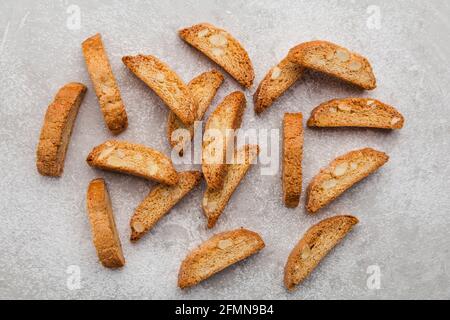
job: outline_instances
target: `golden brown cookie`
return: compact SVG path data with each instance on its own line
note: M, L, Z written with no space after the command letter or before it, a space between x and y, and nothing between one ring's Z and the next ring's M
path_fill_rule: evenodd
M309 229L294 248L290 254L285 267L284 282L287 289L292 290L308 276L317 266L321 261L346 235L352 228L355 225L359 222L357 218L349 215L336 216L323 220Z
M174 167L170 158L160 152L145 146L124 141L109 140L94 148L88 156L87 161L90 166L96 167L105 170L114 171L141 177L147 179L153 180L164 184L173 185L178 184L178 175Z
M277 65L270 69L259 85L258 88L253 97L254 103L254 109L257 114L261 113L272 105L276 99L277 99L286 91L302 76L304 68L297 63L290 60L289 56L287 56Z
M66 152L71 135L74 123L77 116L80 105L85 95L86 90L86 86L80 83L68 83L59 90L53 102L48 106L41 131L37 151L37 158L36 163L37 169L41 175L50 176L61 176L64 166Z
M148 55L139 55L135 56L125 56L121 59L125 65L152 90L156 93L171 111L175 113L178 118L186 125L192 125L195 119L195 115L197 108L196 103L188 87L176 73L167 65L154 56Z
M100 261L105 267L112 268L122 267L125 263L125 262L119 237L116 227L110 199L104 179L95 179L90 182L87 193L87 209L90 222L92 229L93 241Z
M224 177L223 185L221 189L214 190L208 187L204 195L202 205L204 213L208 221L208 229L213 227L224 210L234 192L250 168L253 162L259 154L259 147L256 145L246 145L238 151L235 152L235 163L226 165L228 166L227 172Z
M388 129L401 129L404 124L404 116L393 107L374 99L366 98L347 98L345 99L335 99L321 104L313 110L307 123L309 127L362 127Z
M304 67L330 75L367 90L371 90L376 88L376 79L369 61L364 57L345 48L330 42L324 41L311 41L299 45L291 49L289 53L289 58L294 62Z
M330 203L348 189L358 182L370 175L387 162L389 158L385 153L369 148L352 151L335 159L325 168L320 171L312 180L308 187L307 196L307 203L306 207L309 212L314 213Z
M198 185L201 179L201 172L197 171L187 171L178 173L179 178L178 183L172 186L160 184L154 187L136 209L130 222L131 232L131 241L137 241L147 232L152 229L155 224L164 216L186 195L197 185Z
M104 119L110 131L114 134L119 134L127 128L128 124L127 114L121 97L119 88L111 68L100 34L97 34L85 40L82 44L82 49L88 71L96 93Z
M283 170L282 172L283 200L286 206L290 208L294 208L298 206L302 188L302 169L303 147L303 118L301 113L285 113L283 120Z
M237 91L228 95L224 99L209 117L205 126L205 133L203 138L202 153L202 171L209 188L213 190L217 190L222 188L225 174L227 169L226 158L227 149L232 141L233 137L227 133L227 129L237 130L241 124L246 105L246 100L243 93Z
M204 54L209 58L219 65L243 86L248 88L252 85L254 78L254 73L252 63L247 53L241 44L228 32L224 30L207 23L201 23L179 31L180 37L189 44Z
M208 72L205 72L196 77L189 82L188 87L196 103L197 107L195 120L198 121L202 120L205 113L219 88L223 82L223 76L217 71L213 70ZM182 121L178 118L174 112L170 112L168 117L167 132L168 139L171 146L174 147L178 144L177 138L172 135L177 129L185 129L189 131L192 140L194 133L194 125L185 126ZM183 150L180 150L180 155L183 155Z
M178 282L178 287L183 288L193 286L219 272L233 264L246 258L254 254L263 249L265 245L260 235L254 232L242 228L235 230L217 234L206 241L189 253L182 263L179 271Z

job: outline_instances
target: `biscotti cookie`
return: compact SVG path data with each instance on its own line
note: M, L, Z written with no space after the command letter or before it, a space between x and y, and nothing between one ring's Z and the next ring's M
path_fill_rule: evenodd
M86 90L86 86L80 83L68 83L61 88L56 95L52 103L48 106L41 131L37 151L37 157L36 164L38 172L42 175L47 176L61 176L64 168L65 157L73 126L81 103L85 95Z
M174 168L171 160L165 155L160 152L145 146L124 141L109 140L94 148L88 156L87 161L90 166L96 167L105 170L114 171L129 174L156 181L164 184L173 185L177 184L178 180L178 175Z
M202 23L180 30L179 33L180 37L189 44L200 51L220 66L242 85L247 88L252 85L254 78L254 73L252 63L247 53L240 43L229 33L210 24L206 23Z
M223 187L220 189L214 190L208 187L204 195L202 205L204 213L208 221L208 229L213 227L224 210L234 192L244 177L258 155L259 151L259 147L256 145L245 145L243 148L235 152L234 163L232 164L228 164L228 170L224 177Z
M289 55L290 59L300 65L310 69L325 73L367 90L371 90L376 88L376 80L369 62L366 58L356 53L352 52L347 49L327 41L311 41L299 45L291 49Z
M313 214L331 202L356 183L360 181L368 176L386 163L389 158L385 153L369 148L352 151L335 159L330 163L328 167L321 170L312 180L308 188L307 195L307 210Z
M127 128L128 123L126 110L122 101L118 85L114 76L105 50L103 44L102 39L100 34L97 34L85 40L82 44L82 49L88 71L96 93L104 119L110 131L114 134L118 134Z
M213 71L205 72L191 80L188 85L188 87L196 103L197 107L195 118L198 121L202 120L205 113L219 88L223 82L224 78L218 71L212 70ZM167 133L170 145L173 147L177 146L178 141L173 135L174 131L178 129L184 129L189 130L191 139L193 138L194 132L194 125L185 126L181 120L177 117L175 113L170 112L168 118ZM180 150L180 155L183 155L183 150Z
M120 241L116 227L110 199L104 179L95 179L90 182L87 193L87 206L88 214L92 230L93 240L100 261L105 267L112 268L122 267L125 263L125 262Z
M291 61L289 57L285 57L277 66L271 68L259 85L258 88L253 97L254 103L254 111L259 114L271 106L275 100L281 96L286 91L302 76L304 67L295 62Z
M362 98L347 98L345 99L335 99L321 104L313 110L307 123L309 127L363 127L387 129L401 129L404 124L404 117L396 109L391 106L374 99Z
M223 185L223 181L227 170L226 159L227 149L233 138L230 134L227 134L227 129L231 129L235 130L239 128L241 124L242 118L246 105L246 100L243 93L237 91L228 95L219 105L210 116L206 122L202 148L202 171L209 188L213 190L221 189Z
M179 271L178 282L178 287L183 288L193 286L219 272L233 264L246 258L254 254L263 249L265 245L260 235L254 232L242 228L236 230L220 233L212 237L203 243L198 247L189 253L182 263Z
M159 96L170 110L175 113L180 120L186 125L193 124L197 107L193 97L189 89L178 75L173 71L164 63L155 57L150 55L138 55L136 56L125 56L121 59L125 65L152 90Z
M284 282L287 289L293 290L295 286L303 281L316 267L321 261L346 235L352 228L355 225L359 222L358 219L352 216L347 215L345 216L337 216L326 219L313 226L308 230L295 247L290 254L285 267Z
M285 113L283 120L283 168L282 172L283 200L286 207L293 208L298 206L302 188L302 168L303 146L303 118L301 113Z
M160 184L153 188L136 209L130 222L131 232L131 241L137 241L147 232L181 200L186 195L197 185L198 185L201 179L201 172L196 171L179 172L179 179L177 184L172 186Z

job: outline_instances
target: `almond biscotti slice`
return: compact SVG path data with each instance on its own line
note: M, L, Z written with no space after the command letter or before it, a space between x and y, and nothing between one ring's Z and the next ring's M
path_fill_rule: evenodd
M283 168L282 172L283 200L286 207L293 208L298 206L302 188L302 169L303 147L303 117L301 113L285 113L283 120Z
M197 107L195 118L195 120L200 121L211 103L218 89L222 84L224 79L222 74L215 70L205 72L196 77L189 82L188 87L196 103ZM168 118L167 133L170 145L174 148L178 142L176 138L172 136L174 131L178 129L184 129L189 130L191 139L193 138L194 132L194 125L185 126L181 120L177 117L175 113L170 112ZM182 151L180 153L182 156Z
M258 88L253 97L254 103L254 109L257 114L261 113L272 105L274 101L278 98L294 84L301 76L304 68L300 65L290 60L289 56L283 59L277 66L271 68L259 85Z
M124 56L122 59L123 63L141 80L160 97L169 109L174 112L177 116L185 125L189 125L193 124L197 107L194 99L188 87L177 74L164 63L155 57L150 55L138 55L136 56Z
M327 41L311 41L299 45L291 49L289 55L293 61L304 67L325 73L367 90L371 90L376 88L376 80L369 62L366 58L356 53L352 52L347 49Z
M180 37L189 44L200 51L220 66L242 85L247 88L252 85L254 78L254 72L252 64L247 52L243 47L231 34L224 30L216 27L208 23L201 23L179 31Z
M102 39L100 34L97 34L85 40L82 44L82 49L88 71L96 93L104 119L110 131L114 134L119 134L127 128L128 123L127 114L123 102L121 98L120 91L113 73L105 50L103 44Z
M77 116L79 108L87 90L85 85L80 83L69 83L60 88L53 101L48 107L45 116L38 143L36 164L38 172L42 175L47 176L61 176L64 168L65 156L75 120Z
M309 127L363 127L387 129L401 129L404 124L404 118L401 113L391 106L374 99L360 98L347 98L345 99L335 99L321 104L313 110L307 123Z
M178 184L178 174L174 168L171 160L165 155L160 152L145 146L124 141L110 140L94 148L88 156L87 161L90 166L99 168L105 170L114 171L137 176L147 179L153 180L164 184L173 185Z
M232 141L233 137L228 131L230 129L235 130L239 128L241 124L246 105L246 100L243 93L237 91L227 95L210 116L206 122L202 148L202 171L209 188L213 190L217 190L222 188L227 166L226 161L227 149Z
M250 168L252 164L258 155L259 151L258 145L246 145L238 151L235 152L234 163L232 164L228 164L228 169L224 179L223 187L217 190L213 190L208 187L204 195L202 205L204 213L208 221L208 229L213 227L224 210L234 192Z
M137 241L147 232L181 200L186 195L197 185L198 185L201 179L201 172L196 171L179 172L179 179L176 185L171 186L160 184L153 188L136 209L130 222L131 232L131 241Z
M110 199L104 179L100 179L95 179L90 182L87 193L87 210L92 230L93 240L100 261L105 267L112 268L122 267L125 263L125 262L119 237L116 227Z
M290 254L285 267L284 282L287 289L293 290L295 286L303 281L317 266L321 261L346 235L359 221L356 217L346 215L344 216L336 216L323 220L309 229L295 247Z
M254 254L263 249L265 245L263 240L259 234L243 228L235 230L221 233L215 235L190 252L181 264L178 277L178 285L181 289L195 285L228 267Z
M321 170L313 179L308 187L307 196L307 210L312 213L316 212L320 209L327 205L355 184L368 176L386 163L389 158L385 153L369 148L365 148L360 150L352 151L333 160L328 167Z

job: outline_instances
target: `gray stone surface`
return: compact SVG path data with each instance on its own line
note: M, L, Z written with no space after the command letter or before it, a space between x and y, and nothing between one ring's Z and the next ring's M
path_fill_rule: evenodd
M154 299L241 298L245 299L392 298L450 298L450 222L449 109L450 3L446 1L178 1L5 1L0 2L0 189L0 298L137 298ZM85 159L91 148L112 136L105 128L81 53L80 42L94 33L101 32L128 111L130 126L119 138L142 143L168 153L169 149L165 136L166 108L156 96L126 70L120 59L122 55L140 53L153 54L163 59L187 81L196 75L213 67L212 63L180 40L176 34L179 28L207 20L228 30L243 43L253 61L256 74L256 85L245 93L249 101L244 120L245 128L279 128L283 112L302 111L307 116L314 106L330 98L353 96L372 96L396 106L406 117L406 126L402 131L389 133L371 130L305 130L304 187L318 170L336 156L356 148L370 146L387 152L392 158L387 165L315 216L306 215L303 207L293 210L284 208L281 201L280 175L262 176L256 166L246 177L213 231L206 230L200 205L203 186L190 195L137 244L129 243L129 218L152 184L141 179L95 170L87 166ZM267 70L284 56L292 45L312 39L327 39L367 55L372 63L380 86L373 92L361 92L334 80L315 74L308 74L261 117L255 117L250 96ZM186 252L217 231L227 230L241 226L261 232L267 247L259 254L233 267L190 290L182 291L176 287L178 267ZM88 85L89 91L78 116L67 156L64 175L59 179L42 178L35 169L35 150L44 113L58 88L68 81L80 81ZM338 213L353 213L362 221L342 244L336 248L295 293L287 293L282 284L282 272L288 254L303 232L314 223ZM116 271L106 270L97 261L85 208L85 192L90 179L103 176L107 181L127 262L126 268ZM367 268L374 265L381 270L381 289L369 289ZM214 102L214 106L229 92L241 88L227 75L226 81ZM80 289L70 290L73 277L73 265L78 266L81 278ZM76 4L81 12L81 28L73 30L72 10Z

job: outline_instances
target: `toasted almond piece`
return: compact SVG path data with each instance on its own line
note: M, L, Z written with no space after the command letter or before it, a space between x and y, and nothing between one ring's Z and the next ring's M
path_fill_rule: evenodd
M348 168L348 164L347 162L343 162L335 167L332 174L334 175L332 176L338 177L342 176L346 173Z
M196 171L179 172L179 180L176 185L170 186L160 184L153 188L136 209L130 222L131 232L131 241L137 241L147 232L152 229L155 224L164 216L186 195L197 185L198 185L201 179L201 172Z
M160 152L142 145L132 143L123 141L110 140L94 148L88 156L87 161L90 166L96 167L105 170L114 171L137 176L147 179L153 180L164 184L173 185L177 184L178 180L178 175L174 168L171 160L165 155Z
M189 82L188 87L196 103L197 107L195 118L198 121L202 120L204 115L215 95L218 89L222 84L224 79L221 73L215 70L205 72L196 77ZM188 129L192 140L194 133L194 125L185 126L182 121L178 118L174 112L170 112L168 118L167 133L170 145L174 147L179 143L172 135L175 130L180 129Z
M219 241L217 247L220 249L225 250L231 246L233 245L233 241L229 239L227 239Z
M208 229L213 227L224 210L234 192L250 168L252 163L259 153L259 147L256 145L246 145L235 153L235 164L228 164L228 169L224 178L223 187L217 190L212 190L209 186L205 192L202 204L203 211L208 221Z
M273 80L275 80L279 78L282 74L282 70L277 66L275 66L271 71L271 77L269 77Z
M355 184L368 176L386 163L389 158L385 153L369 148L352 151L337 158L330 163L329 166L321 170L312 180L308 188L307 210L312 213L316 212L320 209L327 205ZM337 176L336 172L343 163L351 163L350 168L343 175ZM354 169L354 164L358 165Z
M215 190L222 188L225 174L227 169L226 160L226 150L233 137L227 134L227 129L236 129L240 127L242 121L242 117L246 106L246 100L243 93L237 91L228 95L224 99L209 117L205 126L205 133L203 138L202 153L202 171L209 188Z
M334 56L341 62L346 62L350 60L350 53L346 50L348 49L338 48L339 49L335 50ZM333 58L333 53L334 52L330 51L327 53L327 57L329 57L331 56L331 59L326 59L328 60L332 60ZM330 56L329 55L330 53Z
M338 110L340 111L347 112L351 112L352 110L351 105L350 107L347 103L343 102L340 102L337 107Z
M298 206L302 188L302 168L303 146L303 118L301 113L285 113L283 120L283 168L282 174L283 196L283 200L286 206L290 208L294 208Z
M93 241L100 261L105 267L112 268L122 267L125 263L125 262L119 237L116 227L110 199L104 179L100 179L95 179L90 182L87 193L87 209L90 222L92 229Z
M366 58L356 53L351 52L347 49L327 41L311 41L299 45L291 49L289 55L290 59L295 62L304 67L328 74L367 90L371 90L376 88L376 80L369 62Z
M69 83L60 88L53 101L48 107L45 116L43 125L41 131L36 156L36 164L38 172L42 175L47 176L61 176L64 168L65 156L75 120L77 116L80 105L85 95L86 90L86 86L80 83Z
M322 185L323 189L326 191L327 191L334 188L337 184L337 180L333 178L332 178L328 180L325 180L323 184Z
M203 29L197 33L197 36L200 37L205 37L209 34L209 30L205 28L206 29Z
M265 244L259 234L249 230L241 228L236 230L220 233L215 235L190 252L181 264L178 277L178 285L181 289L195 285L228 267L256 253L264 248Z
M352 71L359 71L363 66L361 62L357 61L351 61L348 66L348 68Z
M278 65L269 70L269 71L259 85L258 88L253 97L254 103L254 111L259 114L271 106L275 100L279 97L286 91L300 78L303 73L303 67L289 59L289 57L285 57Z
M176 73L167 65L154 56L148 55L137 55L135 56L126 56L122 57L123 63L140 79L161 98L168 108L177 115L177 117L186 125L190 125L194 123L197 107L194 99L188 87Z
M335 99L321 104L312 111L308 123L308 127L363 127L387 129L401 129L404 124L404 118L401 113L391 106L374 99L358 98L347 98L345 99ZM342 109L345 104L346 108ZM335 110L333 113L331 109Z
M357 218L352 216L347 215L345 216L336 216L323 220L309 229L294 248L290 254L285 267L284 282L287 289L292 290L308 276L328 253L342 240L355 224L359 222Z
M110 131L114 134L119 134L127 128L128 124L127 114L120 94L120 91L113 73L105 50L103 44L102 39L100 34L97 34L85 40L82 44L82 49L89 74L95 90L104 119Z
M401 122L403 120L399 117L393 117L391 120L391 125L395 125Z
M230 34L224 30L207 23L202 23L180 30L179 33L180 37L189 44L200 51L220 66L226 71L242 85L247 88L252 85L254 78L254 73L251 61L247 53L240 43Z

